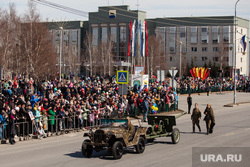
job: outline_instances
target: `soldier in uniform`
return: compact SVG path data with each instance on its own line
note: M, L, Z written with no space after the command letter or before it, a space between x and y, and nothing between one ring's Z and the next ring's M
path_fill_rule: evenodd
M215 124L215 119L213 109L211 108L211 104L207 104L207 106L204 112L205 116L204 121L206 121L207 135L210 133L213 133L213 128Z
M131 122L132 121L128 120L128 138L131 139L133 138L134 131L134 127Z
M188 114L190 114L190 112L192 104L192 98L190 93L188 97L187 96L188 109Z
M191 117L192 122L193 126L193 133L195 133L195 124L198 128L200 133L201 131L200 125L199 122L200 124L201 113L199 108L198 107L198 103L195 103L195 108L193 110Z

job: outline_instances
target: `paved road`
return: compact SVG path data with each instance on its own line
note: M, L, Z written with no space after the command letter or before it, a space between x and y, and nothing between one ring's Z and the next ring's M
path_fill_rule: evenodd
M17 166L23 166L27 167L32 166L40 167L47 166L73 166L94 166L92 167L101 166L145 166L162 166L187 167L192 166L192 147L250 147L250 104L243 104L237 107L232 107L226 108L221 106L232 102L233 97L233 93L222 95L213 94L209 96L203 95L200 96L196 95L193 96L193 103L198 102L201 110L204 111L206 103L211 103L215 113L216 123L214 134L210 135L205 135L205 122L201 121L202 133L191 134L191 124L190 115L185 115L177 119L177 126L181 132L181 139L178 145L171 144L171 138L159 138L152 143L147 144L145 152L142 154L136 154L130 149L125 151L125 153L121 160L113 160L111 156L106 152L94 153L92 158L88 159L82 157L80 148L83 140L82 133L72 133L67 135L54 137L41 140L37 140L20 142L14 145L0 145L0 166L8 167ZM237 94L237 101L250 101L250 94L240 93L242 94ZM186 109L186 96L181 96L179 106L181 108Z

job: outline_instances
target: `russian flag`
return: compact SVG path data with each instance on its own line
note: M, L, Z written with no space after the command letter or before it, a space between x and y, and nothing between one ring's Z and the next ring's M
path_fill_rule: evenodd
M245 38L246 35L244 35L241 40L241 42L240 42L243 47L243 54L245 54L246 47L246 43Z

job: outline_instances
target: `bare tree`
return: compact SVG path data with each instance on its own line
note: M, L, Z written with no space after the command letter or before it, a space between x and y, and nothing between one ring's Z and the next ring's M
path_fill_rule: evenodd
M93 74L93 59L94 53L93 55L94 49L92 41L92 35L90 34L86 34L86 38L84 42L84 44L86 48L85 61L86 59L89 65L89 69L91 77Z
M149 73L151 77L154 74L156 74L156 71L158 67L156 66L159 66L161 61L160 57L160 53L159 40L157 40L157 38L153 35L148 37L148 45L149 57L148 55L149 63Z
M1 11L0 16L0 23L1 27L0 32L0 51L1 65L5 74L8 73L13 72L13 69L16 73L17 72L15 64L15 60L18 61L17 52L17 48L19 44L18 35L20 28L20 24L21 24L19 15L17 17L16 9L14 4L10 4L9 6L9 10L5 10Z
M28 5L29 9L24 15L23 19L23 23L21 27L20 40L20 50L21 52L19 53L22 57L23 62L22 71L26 73L26 76L32 76L36 78L55 71L56 58L57 54L55 53L55 49L52 45L47 27L44 23L41 23L41 19L39 14L38 14L36 10L36 6L33 3L29 2Z

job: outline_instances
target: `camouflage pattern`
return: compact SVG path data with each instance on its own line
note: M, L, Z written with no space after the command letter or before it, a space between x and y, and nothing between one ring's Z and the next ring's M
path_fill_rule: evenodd
M99 149L105 149L101 147L105 147L112 148L112 144L116 141L122 141L123 145L126 147L137 145L139 141L139 137L144 137L146 140L146 134L147 128L145 127L137 127L134 135L135 128L132 124L128 124L128 125L121 126L119 127L115 126L103 127L98 127L95 132L91 133L85 133L84 136L89 136L89 137L91 141L89 144L92 145L95 150L96 150L95 147Z

